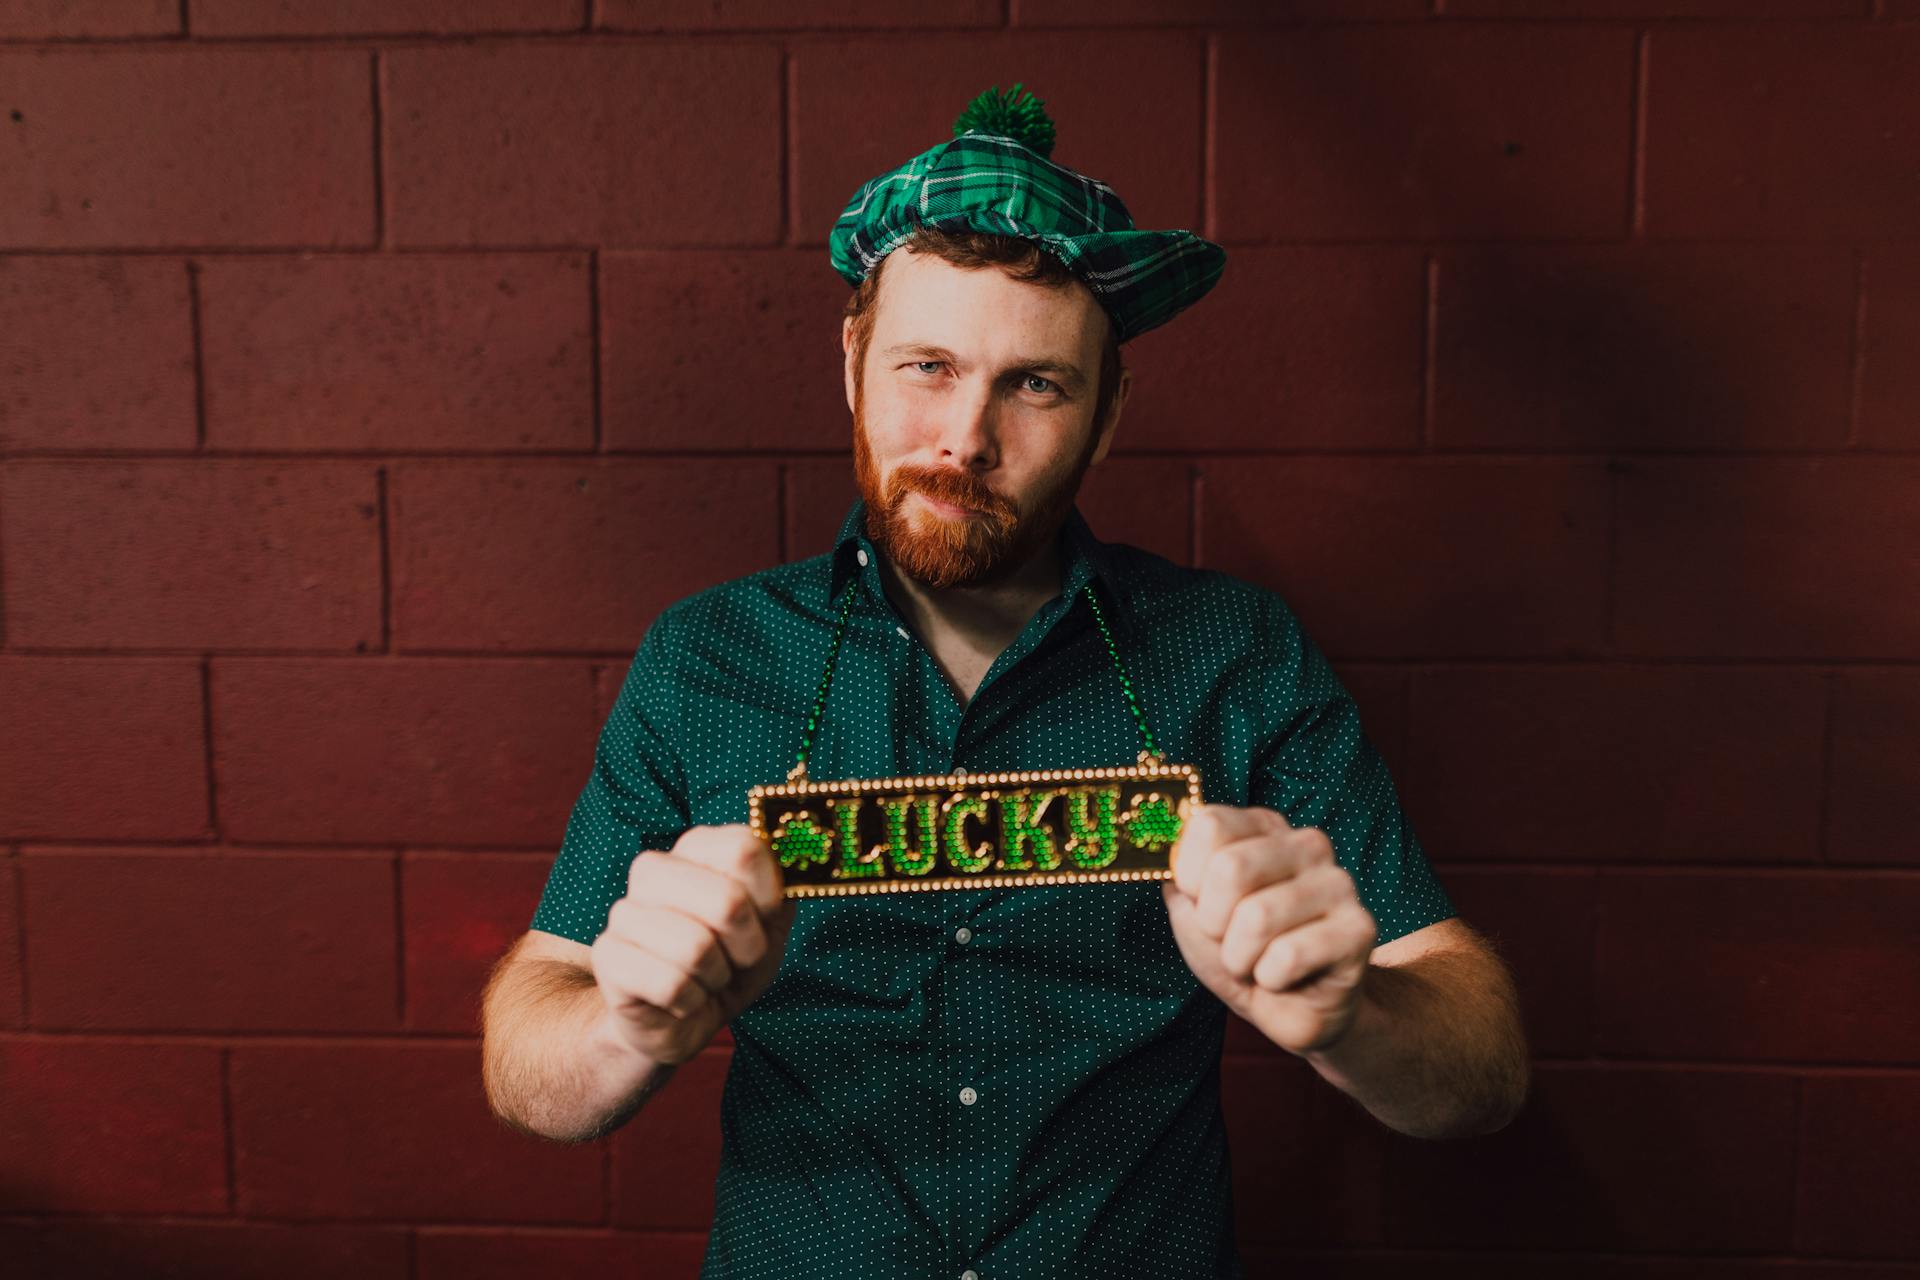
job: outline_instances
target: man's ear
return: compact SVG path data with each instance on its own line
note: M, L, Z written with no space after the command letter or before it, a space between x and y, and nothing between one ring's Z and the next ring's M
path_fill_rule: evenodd
M845 396L850 413L855 409L855 373L853 336L854 332L854 321L852 317L843 317L843 375Z
M1131 367L1123 367L1115 391L1114 397L1109 405L1105 423L1100 428L1101 434L1089 463L1089 467L1103 460L1109 450L1122 410L1130 389Z

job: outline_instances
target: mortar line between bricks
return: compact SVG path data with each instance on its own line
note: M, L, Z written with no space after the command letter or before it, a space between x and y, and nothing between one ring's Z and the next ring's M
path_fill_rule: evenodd
M601 270L600 252L598 248L588 250L589 336L592 453L597 455L605 453L605 436L603 422L604 405L602 382L602 354L601 350L603 329L600 313L601 307L599 282Z
M1630 97L1630 152L1628 209L1629 241L1645 240L1647 117L1651 30L1639 27L1635 33L1635 46Z
M1850 381L1846 431L1843 443L1848 449L1856 449L1860 439L1860 421L1862 413L1866 358L1864 339L1866 333L1868 272L1866 250L1856 245L1853 250L1854 258L1854 284L1856 293L1852 321Z
M19 845L8 846L9 892L13 898L14 916L16 927L16 960L20 983L18 1011L21 1028L25 1028L28 1023L30 1003L29 992L30 976L27 963L27 939L24 868L21 864Z
M7 617L9 601L6 589L4 573L4 541L0 541L0 652L9 652ZM0 482L4 481L6 472L5 463L9 456L4 447L0 447ZM0 525L4 524L4 520L0 520Z
M379 48L370 51L371 153L373 186L374 242L377 249L386 249L388 245L388 234L385 204L383 151L382 80L382 56Z
M199 265L197 259L190 257L183 262L187 280L194 403L195 435L194 450L197 454L206 450L207 442L205 378L199 283Z
M793 156L797 149L796 118L792 103L795 87L795 69L796 55L786 42L782 41L779 46L780 68L778 91L779 115L777 131L778 141L778 176L781 224L778 242L784 246L794 246L799 223L796 185L793 180Z
M1619 655L1616 582L1617 576L1620 490L1624 468L1610 461L1606 468L1606 494L1607 516L1603 562L1602 595L1602 643L1610 654Z
M1832 812L1835 707L1839 673L1830 669L1824 673L1820 789L1815 840L1816 860L1823 865L1833 865L1829 834Z
M180 29L179 38L184 39L190 37L192 33L190 18L190 0L179 0L178 13Z
M1202 530L1204 521L1205 483L1205 470L1198 462L1190 464L1189 473L1190 505L1189 547L1191 567L1201 567L1204 550Z
M1804 1096L1807 1080L1804 1075L1796 1074L1793 1078L1788 1132L1789 1144L1787 1167L1787 1183L1791 1197L1787 1210L1786 1234L1790 1246L1799 1240L1798 1224L1801 1181L1800 1170L1802 1145L1801 1130L1805 1120Z
M418 1272L418 1254L419 1234L417 1229L412 1223L408 1223L404 1232L406 1263L406 1274L409 1280L417 1280Z

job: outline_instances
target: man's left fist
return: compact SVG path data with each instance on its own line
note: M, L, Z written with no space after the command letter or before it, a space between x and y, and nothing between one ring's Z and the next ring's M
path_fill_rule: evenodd
M1331 840L1319 828L1294 828L1274 809L1210 804L1192 807L1171 852L1173 877L1162 885L1175 938L1190 969L1209 990L1276 1044L1300 1055L1330 1047L1345 1034L1357 1014L1370 955L1378 936L1375 920L1359 901L1351 875L1335 861Z

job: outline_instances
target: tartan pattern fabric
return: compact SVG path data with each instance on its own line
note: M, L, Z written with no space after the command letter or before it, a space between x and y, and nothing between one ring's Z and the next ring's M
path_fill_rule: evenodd
M920 225L995 233L1033 240L1055 254L1095 295L1112 318L1122 342L1161 325L1206 294L1223 274L1225 249L1186 230L1137 230L1125 205L1108 185L1052 162L1013 138L971 132L934 146L863 185L836 220L828 240L834 269L853 287Z

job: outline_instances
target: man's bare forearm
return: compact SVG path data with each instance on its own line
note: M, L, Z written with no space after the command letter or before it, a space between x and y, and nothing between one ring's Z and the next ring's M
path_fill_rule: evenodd
M1510 975L1501 961L1463 954L1431 954L1397 967L1370 966L1363 983L1362 1006L1349 1032L1331 1048L1304 1055L1323 1077L1358 1101L1386 1126L1415 1137L1444 1138L1486 1134L1506 1125L1522 1105L1530 1083L1529 1053Z
M673 1066L656 1063L611 1035L606 1006L589 971L576 965L547 959L528 959L496 969L483 997L483 1080L491 1108L504 1123L525 1133L567 1143L589 1142L625 1123L673 1074Z

